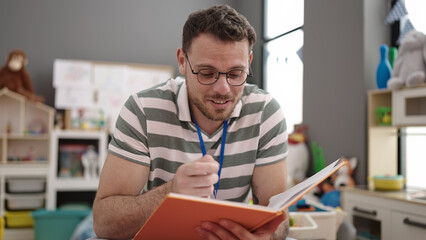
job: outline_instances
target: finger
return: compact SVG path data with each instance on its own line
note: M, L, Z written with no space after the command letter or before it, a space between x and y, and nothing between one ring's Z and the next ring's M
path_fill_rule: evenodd
M239 239L252 239L252 234L249 232L250 231L239 224L235 222L228 219L222 219L220 220L219 221L219 225L221 226L229 232L231 233Z
M257 230L254 232L257 234L270 233L274 233L279 225L285 220L285 216L284 215L280 215L267 223Z
M200 226L197 226L196 229L197 232L202 239L211 240L220 240L215 234L205 229Z
M205 155L200 159L196 161L203 162L208 162L216 164L219 166L219 163L215 160L214 159L211 155Z
M238 239L238 238L225 228L222 226L216 223L212 222L209 222L205 221L207 222L202 222L201 226L203 229L208 231L216 236L220 239L230 239L230 240L234 239Z
M218 172L219 168L218 164L214 162L209 162L195 161L195 162L188 164L185 168L186 175L190 176L199 175L206 175Z

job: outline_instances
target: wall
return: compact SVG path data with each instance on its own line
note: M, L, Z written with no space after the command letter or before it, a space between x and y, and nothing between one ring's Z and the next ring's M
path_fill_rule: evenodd
M181 0L177 1L161 0L128 0L124 1L108 0L77 0L67 1L45 0L21 0L17 1L0 1L0 28L2 32L0 39L0 66L4 65L7 55L12 49L19 48L24 50L29 60L27 67L33 82L36 93L45 96L47 105L54 106L54 91L52 84L53 63L56 58L106 61L174 65L177 73L176 54L177 48L181 46L182 27L189 13L216 4L227 3L231 5L237 1Z
M361 184L366 183L367 163L367 129L366 125L367 101L367 90L375 88L375 73L379 58L379 48L382 43L389 43L389 31L384 22L388 9L388 0L366 0L362 1L338 0L305 0L304 47L304 108L303 113L304 123L308 125L308 135L311 141L315 141L324 149L326 161L329 163L343 155L349 157L357 157L359 161L355 176L357 183Z

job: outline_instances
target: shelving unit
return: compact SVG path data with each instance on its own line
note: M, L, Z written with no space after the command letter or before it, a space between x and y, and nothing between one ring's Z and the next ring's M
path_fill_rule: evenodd
M48 168L50 161L49 153L50 143L50 134L53 128L54 117L55 109L41 103L29 101L23 96L6 88L0 90L0 123L0 215L4 216L9 209L12 212L21 208L28 208L25 210L31 210L32 201L36 199L44 208L46 200L46 192L44 188L41 192L30 192L8 191L7 184L17 180L27 180L36 178L47 185ZM33 228L6 228L4 232L4 239L33 239ZM29 200L30 205L26 205Z
M368 92L368 176L391 174L397 174L398 170L398 166L397 162L398 156L397 148L398 132L398 127L391 125L379 125L376 118L376 109L379 107L392 107L392 90L373 90Z
M372 90L368 92L368 176L371 177L375 175L383 175L388 174L393 175L398 174L398 132L401 127L412 126L426 126L426 83L417 87L405 88L398 90ZM376 116L376 109L379 107L392 107L392 125L379 125ZM372 183L368 184L372 189Z
M95 177L89 178L82 176L80 172L73 176L71 175L64 176L60 174L62 170L61 162L70 160L64 158L68 156L61 155L61 146L68 145L83 146L87 146L91 145L95 146L98 155L97 162L98 173L100 173L106 156L107 140L107 133L104 131L80 131L76 130L68 131L56 130L52 132L52 138L50 150L51 150L50 154L52 161L49 167L49 177L48 182L49 182L47 194L47 209L52 210L58 207L58 195L62 192L89 192L87 191L95 192L97 189L99 181L99 174ZM77 201L80 199L69 199L70 202ZM81 154L80 157L79 161L81 161Z

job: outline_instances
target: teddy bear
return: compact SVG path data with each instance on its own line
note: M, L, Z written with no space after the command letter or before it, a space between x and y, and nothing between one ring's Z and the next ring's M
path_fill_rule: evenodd
M418 85L425 82L426 62L426 35L420 32L414 30L407 33L407 34L402 41L399 51L398 55L395 60L394 65L391 76L387 83L387 87L392 90L399 89L405 86L409 87Z
M25 54L22 50L14 50L9 53L7 60L6 65L0 69L0 89L6 87L10 90L18 93L25 96L27 99L38 102L44 102L44 97L35 95L33 87L31 83L30 77L25 67L28 61Z

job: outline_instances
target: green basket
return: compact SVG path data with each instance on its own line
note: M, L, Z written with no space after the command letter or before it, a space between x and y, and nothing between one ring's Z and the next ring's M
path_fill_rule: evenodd
M380 125L391 125L392 123L392 108L390 107L379 107L377 108L376 109L376 116L377 124Z
M91 213L91 209L85 210L77 210L59 209L51 211L44 209L39 209L31 213L34 219L35 240L49 240L70 239L76 227L85 217Z

